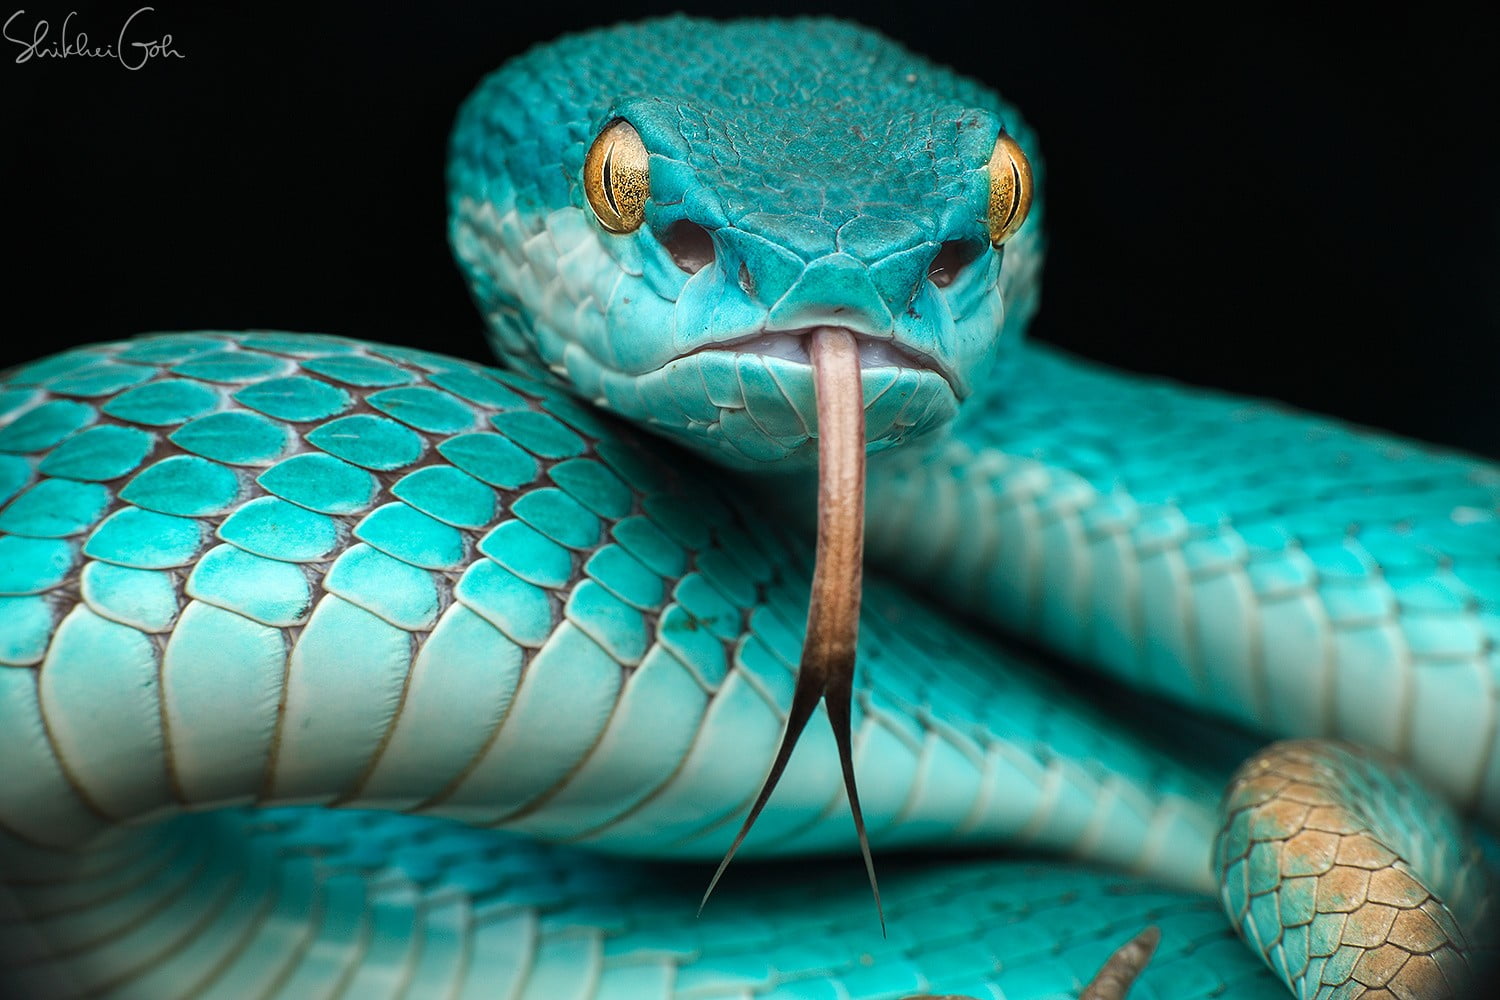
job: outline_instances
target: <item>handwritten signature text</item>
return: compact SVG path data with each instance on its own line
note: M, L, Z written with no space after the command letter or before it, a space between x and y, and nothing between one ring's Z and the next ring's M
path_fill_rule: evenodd
M105 44L93 44L88 33L75 30L71 22L77 13L71 10L63 20L56 39L50 38L52 24L44 19L35 20L29 37L19 37L23 27L15 24L26 12L18 9L5 21L2 31L4 40L17 46L19 51L14 60L19 65L37 59L99 58L118 61L125 69L134 71L142 68L153 59L183 58L183 54L174 48L172 34L164 33L153 39L141 39L146 21L142 15L156 11L154 7L141 7L126 18L113 42Z

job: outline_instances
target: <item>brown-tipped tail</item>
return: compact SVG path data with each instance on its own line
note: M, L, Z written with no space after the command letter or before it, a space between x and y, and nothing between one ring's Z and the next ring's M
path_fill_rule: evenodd
M1123 1000L1154 954L1160 940L1160 930L1155 926L1150 926L1114 952L1096 976L1080 994L1079 1000Z

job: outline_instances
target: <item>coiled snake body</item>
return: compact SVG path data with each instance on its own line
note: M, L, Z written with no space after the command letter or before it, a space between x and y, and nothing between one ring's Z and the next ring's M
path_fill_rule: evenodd
M1110 373L1019 342L1036 297L1041 218L1024 216L1031 134L997 96L858 27L827 21L705 23L677 18L576 36L536 49L486 79L459 115L449 176L451 238L506 370L351 339L267 332L156 335L74 351L8 373L0 399L0 979L22 997L869 998L948 994L988 997L1130 996L1461 996L1485 961L1487 872L1472 838L1499 815L1500 469L1253 402ZM811 479L840 398L852 398L870 455L866 579L854 690L841 704L838 643L807 621L815 568L824 620L848 610L829 528L814 552ZM735 867L697 918L711 862L734 842L789 723L825 693L832 727L809 726L739 853L820 860ZM848 754L878 867L886 935L855 867L840 750ZM1045 672L1002 633L1113 677L1107 697ZM1250 733L1303 739L1256 752L1229 781ZM1133 987L1142 948L1113 953L1149 926L1160 940ZM824 688L806 688L818 642L833 650ZM854 494L830 492L823 455L824 522Z

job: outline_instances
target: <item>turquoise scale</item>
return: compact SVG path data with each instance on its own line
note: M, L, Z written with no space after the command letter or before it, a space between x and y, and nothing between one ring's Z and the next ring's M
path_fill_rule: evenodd
M403 503L388 503L376 509L366 516L352 529L354 535L374 548L410 565L427 569L456 569L463 563L466 549L463 532Z
M379 490L378 482L371 474L331 455L319 453L303 453L291 457L267 470L255 479L258 485L271 494L319 513L334 515L347 515L366 510L374 503Z
M15 497L0 514L0 530L12 535L36 538L63 537L79 534L93 525L107 510L113 498L109 490L101 484L60 479L44 479Z
M120 494L121 499L143 509L161 514L191 517L225 514L243 498L242 481L233 468L213 460L193 455L174 455L148 466L124 485Z
M111 397L101 408L104 414L131 423L147 426L175 426L200 415L217 409L219 405L219 394L214 388L195 381L174 379L158 379Z
M476 433L455 436L439 445L441 453L458 468L493 486L515 490L533 481L541 470L538 462L519 447L497 434Z
M100 425L79 433L56 445L39 463L38 472L59 478L89 481L108 481L126 475L139 467L154 446L153 436L143 429L111 425Z
M169 436L172 443L192 454L230 465L267 465L284 453L291 444L291 435L284 426L257 414L237 411L228 411L211 414L188 422Z
M356 466L376 471L389 472L408 466L420 457L423 445L420 436L400 424L386 418L365 414L355 414L325 423L306 434L307 443Z
M366 397L369 405L417 430L448 435L470 428L474 424L475 412L460 400L449 394L430 387L391 388Z
M230 543L215 547L202 554L184 585L184 591L190 598L235 612L260 623L280 627L305 624L313 603L311 584L301 568L295 564L253 554Z
M86 565L79 578L83 601L104 617L147 633L164 633L170 631L177 615L180 601L177 582L170 573L117 566L102 562L91 562Z
M414 509L457 528L481 529L495 519L498 504L493 491L481 482L458 469L440 466L430 466L407 474L391 486L391 493Z
M538 586L559 588L567 586L572 574L572 557L566 548L519 519L503 521L477 543L479 550L510 573Z
M137 507L125 506L114 511L94 528L82 548L85 556L122 566L152 569L164 569L189 565L202 548L208 535L203 524L193 519L162 514Z
M320 421L341 414L354 404L351 396L343 390L304 375L300 375L254 383L236 392L233 398L240 404L271 417L292 422Z
M274 496L263 496L241 505L218 526L217 533L219 538L250 554L284 562L319 562L329 557L340 540L340 524L331 517L288 502Z

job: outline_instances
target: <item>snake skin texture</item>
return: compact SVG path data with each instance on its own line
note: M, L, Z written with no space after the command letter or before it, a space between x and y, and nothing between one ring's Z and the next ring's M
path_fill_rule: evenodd
M188 816L91 856L90 864L34 869L11 890L51 952L10 971L17 995L278 997L418 997L631 1000L827 1000L944 991L987 997L1067 996L1104 961L1113 942L1147 921L1162 927L1167 939L1135 995L1156 1000L1271 1000L1284 994L1231 932L1214 902L1115 874L1034 862L950 861L891 867L885 878L891 933L883 939L870 917L867 889L842 873L777 866L762 868L726 911L693 918L708 869L670 865L628 866L587 853L449 824L385 814L296 809ZM2 922L12 957L29 942Z
M1038 296L1039 212L1000 254L986 240L987 156L1002 132L1035 149L1027 127L997 96L858 27L823 21L727 23L671 19L573 37L536 49L484 81L458 117L450 169L450 237L508 371L354 339L277 332L162 334L71 351L4 374L0 407L0 987L30 997L311 997L884 1000L933 995L1029 1000L1076 997L1122 943L1155 926L1161 941L1130 998L1458 997L1489 956L1491 892L1468 812L1496 819L1500 473L1492 465L1224 396L1106 372L1018 341ZM857 331L872 451L868 547L884 569L867 580L853 711L854 760L871 841L879 853L889 935L883 939L856 862L832 734L814 724L717 896L697 919L698 896L758 790L785 723L803 637L811 565L805 464L816 443L811 377L800 360L723 345L824 323ZM650 149L652 197L636 233L608 235L587 210L578 175L591 137L625 117ZM1147 694L1052 673L1001 630ZM713 241L712 261L693 271L673 257L672 232L687 222ZM1251 732L1351 741L1280 744L1244 764ZM943 253L964 264L941 285L928 274Z
M77 352L14 373L5 391L7 504L0 519L13 560L3 609L8 661L1 755L30 780L2 792L12 877L62 865L65 894L83 893L72 849L118 822L184 806L292 800L406 809L637 853L716 857L755 788L790 694L798 588L805 588L806 554L783 534L701 485L686 455L671 470L629 436L543 384L445 359L333 338L268 334L156 337ZM1202 889L1215 780L1152 749L1003 652L921 617L920 604L875 586L865 633L857 735L876 845L1018 841L1129 867ZM834 849L846 838L838 782L826 747L819 761L803 751L747 852ZM74 974L86 950L59 939L42 906L20 911ZM550 523L537 501L589 504L594 533L565 533L579 518ZM608 599L633 600L643 644L621 642L622 610ZM162 910L164 939L181 940L191 908ZM120 995L155 996L155 979L124 977ZM694 707L676 733L662 704L675 697ZM546 699L568 698L576 728L559 726ZM593 683L604 707L580 714L578 687ZM232 976L207 980L206 996L239 996ZM736 777L723 766L728 747L750 748ZM57 970L18 954L22 977ZM1127 907L1110 928L1160 914ZM160 850L133 849L141 865L165 866ZM1020 905L1010 882L988 897ZM778 582L770 556L799 575ZM338 739L302 750L326 726ZM84 875L99 876L97 855L84 854ZM507 842L473 842L488 857ZM348 571L375 560L375 577Z
M1016 358L1002 385L964 414L949 443L922 456L892 455L871 482L870 548L973 612L1162 696L1273 736L1330 736L1376 747L1407 761L1453 800L1494 820L1500 809L1500 469L1469 456L1430 449L1268 404L1112 373L1031 348Z
M540 383L434 356L333 338L270 334L161 336L78 351L14 372L4 389L5 560L0 755L23 780L0 788L10 878L62 863L110 827L187 807L289 801L403 809L638 854L716 858L756 788L789 701L808 557L798 542L713 488L686 455L672 469L626 432ZM872 791L865 806L876 845L1031 843L1205 890L1215 777L1173 760L1000 649L956 631L896 589L872 586L861 653L867 669L856 703L858 764ZM847 816L829 746L801 753L746 852L785 853L845 847ZM122 981L123 995L155 996L150 979ZM49 949L78 957L43 921ZM237 996L233 979L213 982L206 995ZM91 852L81 864L91 878L101 861Z
M5 664L6 755L42 786L11 789L3 826L36 844L76 844L110 820L131 820L164 808L256 798L407 808L635 852L715 857L728 845L729 820L755 791L790 697L809 560L801 544L713 488L693 463L674 470L627 434L548 386L448 359L326 337L265 334L146 338L77 352L18 371L7 388L9 504L3 513ZM920 843L943 831L960 843L1023 830L1039 843L1150 871L1184 885L1204 887L1213 814L1197 802L1213 785L1088 715L1073 720L1057 708L1068 696L1018 663L1008 677L984 666L1004 654L956 634L897 593L876 588L862 656L870 669L858 727L861 765L879 774L883 794L867 806L877 844ZM836 773L807 754L751 851L831 849L846 842Z
M1407 996L1467 995L1474 983L1462 955L1468 945L1462 927L1480 927L1486 900L1480 858L1459 854L1460 833L1428 818L1445 815L1421 785L1362 750L1314 740L1277 743L1252 758L1237 772L1226 794L1227 821L1217 841L1216 858L1225 906L1272 968L1279 968L1299 996L1333 997L1344 982L1346 995L1367 986L1362 995L1373 1000ZM1412 873L1417 870L1432 873L1426 886Z

